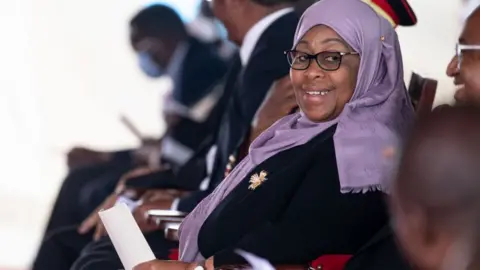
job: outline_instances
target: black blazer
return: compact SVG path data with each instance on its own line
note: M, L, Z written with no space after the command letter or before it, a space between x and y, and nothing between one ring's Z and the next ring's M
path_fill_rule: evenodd
M228 162L228 158L231 154L235 154L249 131L254 116L261 105L274 81L288 75L289 71L289 66L284 56L283 52L291 47L295 30L298 22L298 16L292 12L281 17L271 24L260 37L252 53L247 66L243 67L237 76L232 78L234 81L230 89L226 88L229 93L229 99L225 101L227 105L221 121L220 127L217 133L215 143L217 147L217 152L208 190L195 192L189 197L182 199L179 204L179 210L189 212L219 184L223 179L226 166Z
M188 42L189 46L181 67L172 93L174 100L190 108L203 98L212 92L216 85L221 82L227 70L227 65L209 46L191 37ZM173 128L167 131L167 135L183 145L194 151L198 150L201 143L214 133L214 131L219 122L207 121L199 123L186 118L181 118L180 122Z
M214 256L214 262L216 266L245 263L243 259L234 253L234 249L241 249L267 259L274 264L305 264L324 254L354 254L388 222L387 212L381 192L356 193L342 194L340 190L333 140L333 135L336 127L335 125L317 136L307 143L282 152L268 159L254 168L232 192L220 203L203 224L199 233L198 244L201 254L206 258ZM248 189L250 176L263 170L268 173L266 181L254 190Z
M209 150L214 143L213 136L209 136L200 145L192 157L183 166L171 166L171 169L133 178L126 183L131 187L137 187L155 189L178 189L192 191L197 190L201 182L207 175L206 168L206 156ZM214 128L215 123L220 122L228 102L235 87L238 75L241 67L239 54L232 60L228 73L223 80L225 87L223 94L206 121L213 130L218 130L218 126ZM187 207L182 207L181 211L190 212L196 206L195 202L200 201L203 197L205 192L196 192L182 201L186 203ZM187 134L191 137L195 137L197 134L191 132Z
M219 57L217 53L212 50L210 46L201 42L194 38L189 38L187 51L179 72L179 77L175 84L172 94L175 100L188 107L194 104L200 100L212 90L212 86L224 76L227 70L227 64Z

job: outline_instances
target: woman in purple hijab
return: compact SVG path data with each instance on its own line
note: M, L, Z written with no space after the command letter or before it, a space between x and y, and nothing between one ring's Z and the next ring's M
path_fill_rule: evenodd
M234 250L244 250L265 258L274 264L305 264L322 255L331 254L353 254L389 221L383 200L394 166L394 161L383 157L384 150L399 145L413 123L414 113L404 85L401 53L396 33L389 22L375 13L368 5L358 0L321 0L306 10L299 23L292 48L286 54L291 67L291 78L301 112L281 119L257 138L251 145L249 153L221 184L185 219L180 229L180 262L153 261L140 265L135 269L212 269L217 266L246 263Z

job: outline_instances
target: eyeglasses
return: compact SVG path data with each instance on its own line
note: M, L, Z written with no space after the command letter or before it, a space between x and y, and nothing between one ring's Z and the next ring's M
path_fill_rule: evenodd
M457 69L459 69L461 68L462 56L462 52L468 50L480 50L480 45L472 45L458 44L457 42L456 47L457 65Z
M340 68L343 56L348 55L358 55L358 52L342 52L326 51L318 53L314 55L309 54L301 52L294 50L288 50L284 52L287 57L288 62L291 68L295 70L305 70L309 68L312 59L315 59L318 66L322 69L326 71L334 71Z

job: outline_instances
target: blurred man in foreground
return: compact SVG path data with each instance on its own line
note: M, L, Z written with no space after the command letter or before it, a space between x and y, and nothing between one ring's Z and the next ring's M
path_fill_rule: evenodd
M435 111L430 115L419 121L404 151L392 195L392 208L394 229L398 239L407 257L416 268L422 270L434 270L453 269L457 270L480 269L480 165L480 108L466 107L453 107Z

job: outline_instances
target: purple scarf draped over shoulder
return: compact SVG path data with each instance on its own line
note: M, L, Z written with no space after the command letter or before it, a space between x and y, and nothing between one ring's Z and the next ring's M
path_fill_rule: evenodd
M316 3L306 10L299 23L294 38L293 48L312 27L319 25L326 25L338 33L360 56L360 66L355 90L351 99L337 118L331 121L318 123L310 121L302 112L282 118L263 133L250 145L249 153L221 184L187 216L180 228L180 260L187 262L197 261L203 259L197 246L199 230L209 215L226 196L244 179L249 180L249 173L261 162L280 152L305 143L331 126L337 124L334 140L341 192L367 192L371 190L388 191L390 178L395 166L394 160L384 159L383 152L387 147L396 147L413 123L414 113L403 80L403 65L399 42L396 33L389 22L360 0L323 0Z

